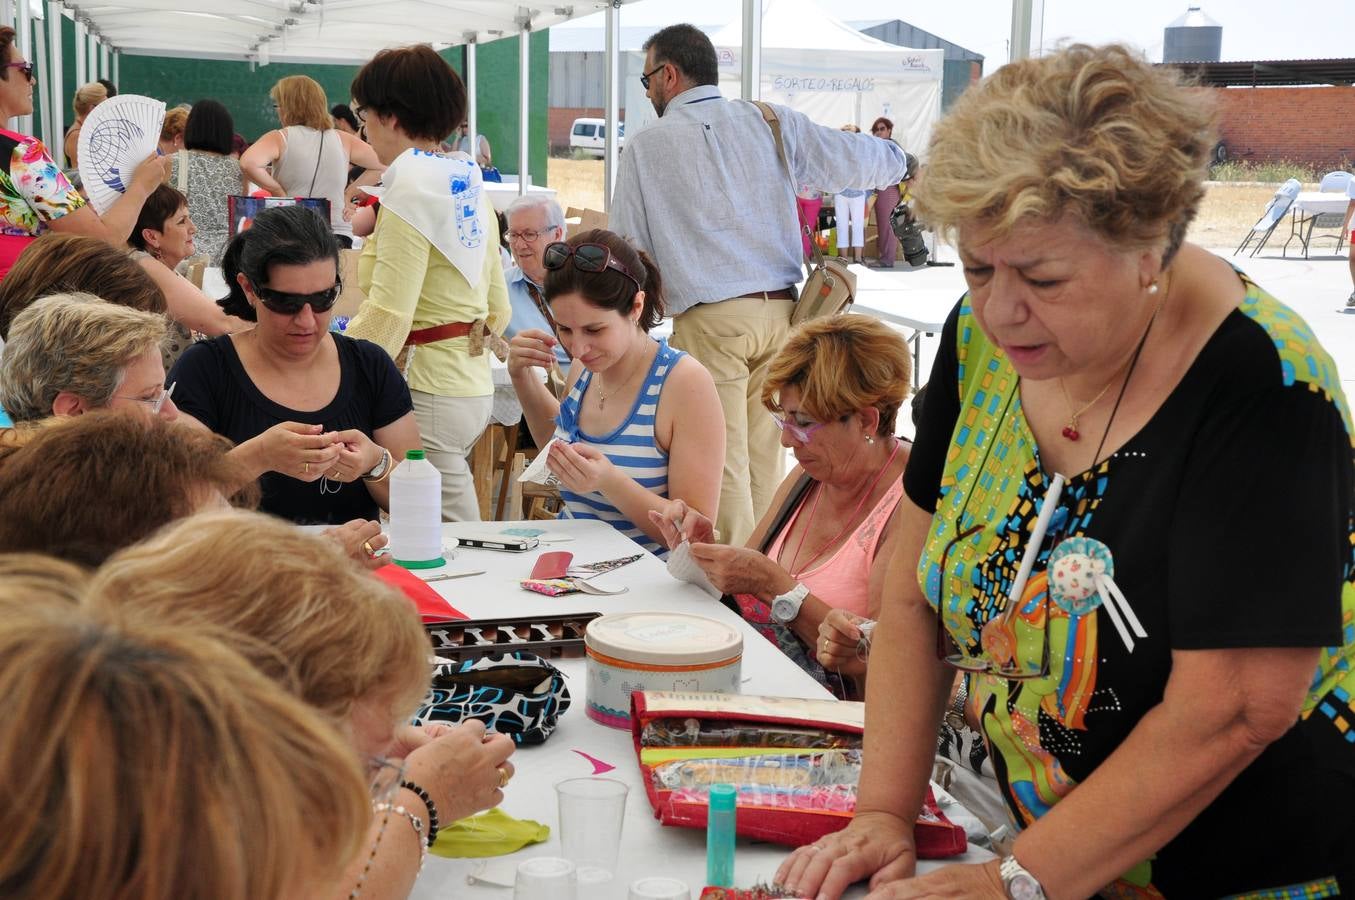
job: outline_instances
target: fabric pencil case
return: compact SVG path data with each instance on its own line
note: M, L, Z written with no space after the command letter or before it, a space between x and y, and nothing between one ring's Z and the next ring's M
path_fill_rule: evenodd
M438 663L434 669L430 694L415 715L415 722L459 722L473 718L484 722L488 731L509 735L518 744L530 745L543 743L556 728L560 716L570 707L570 696L561 671L535 654L524 651L514 651L455 662Z
M631 694L631 728L645 788L657 818L665 825L704 828L707 814L706 792L712 783L734 783L738 791L737 834L790 846L804 845L845 827L854 815L864 727L864 703L707 693L638 691ZM941 814L929 789L914 828L917 851L920 858L945 858L966 852L966 832Z

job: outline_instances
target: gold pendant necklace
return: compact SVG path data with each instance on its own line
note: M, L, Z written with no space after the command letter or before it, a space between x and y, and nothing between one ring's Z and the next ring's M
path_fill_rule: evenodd
M1068 420L1061 432L1063 437L1074 442L1080 440L1080 432L1078 427L1079 419L1099 402L1119 379L1124 367L1097 393L1094 398L1079 409L1075 405L1061 376L1058 381L1069 412ZM1171 280L1164 275L1167 286L1158 302L1135 352L1133 361L1136 362L1153 324L1170 291ZM1154 282L1152 287L1156 289L1158 283Z
M636 371L644 364L646 354L642 351L640 355L638 364L634 365L624 380L615 388L608 392L603 391L601 383L598 386L598 404L599 410L604 410L606 401L609 397L613 397L623 388L627 385L634 376Z

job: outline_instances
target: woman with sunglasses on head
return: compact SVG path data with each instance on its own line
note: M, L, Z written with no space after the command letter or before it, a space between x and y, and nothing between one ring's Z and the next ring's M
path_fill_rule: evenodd
M712 519L675 500L666 514L650 514L670 549L690 540L693 557L718 589L734 596L746 621L839 697L858 697L866 668L860 623L878 619L880 595L889 554L885 553L902 496L901 477L908 458L908 446L894 436L897 413L908 393L912 369L907 344L897 332L870 316L839 315L813 321L792 332L783 350L770 362L762 392L763 415L770 414L781 430L781 443L797 460L744 548L714 544Z
M387 169L374 231L364 245L357 272L366 298L346 332L379 343L393 358L405 353L405 369L428 460L442 473L442 518L451 521L473 521L481 518L468 456L490 420L494 389L486 345L498 341L512 314L498 251L498 226L476 163L463 152L442 153L441 142L460 122L466 110L466 91L457 73L427 44L381 51L361 69L352 84L356 115L364 123L369 143Z
M128 237L144 200L165 177L165 162L153 155L138 165L124 194L100 216L77 192L39 139L0 128L0 278L4 277L25 248L46 231L84 234L120 247ZM35 80L32 63L24 60L15 44L15 29L0 25L0 116L0 120L32 114Z
M718 503L724 452L723 415L711 374L693 358L648 335L663 318L662 278L652 260L615 233L596 229L546 247L541 258L546 271L544 295L559 334L573 361L565 380L565 400L558 401L536 369L555 366L555 337L539 329L523 329L512 340L508 367L537 447L549 447L548 467L561 480L570 517L605 520L654 554L666 555L663 530L650 513L668 514L671 499L714 520Z
M173 368L176 397L184 416L237 443L233 455L261 480L261 510L304 524L337 524L356 519L375 519L388 502L390 469L420 442L407 387L390 359L378 346L328 331L331 310L342 288L338 280L338 242L323 219L305 206L286 206L267 209L228 245L222 268L231 294L219 301L227 313L257 323L253 329L193 344Z
M893 268L895 264L898 242L892 228L890 216L900 199L900 191L897 183L876 188L873 205L877 229L877 262L869 265L873 268ZM894 123L888 118L881 116L874 121L871 128L872 135L883 140L893 141L892 134Z
M794 852L776 876L794 895L838 899L854 881L870 879L872 900L908 897L1330 897L1355 892L1355 634L1355 478L1350 411L1335 364L1297 314L1225 261L1184 240L1205 191L1215 113L1212 100L1126 46L1077 46L1010 64L967 92L933 131L927 174L916 196L923 219L954 234L968 288L945 323L909 463L867 685L864 761L854 819L847 828ZM915 826L937 750L935 735L958 671L965 687L950 711L982 731L1015 839L987 864L943 866L916 878Z

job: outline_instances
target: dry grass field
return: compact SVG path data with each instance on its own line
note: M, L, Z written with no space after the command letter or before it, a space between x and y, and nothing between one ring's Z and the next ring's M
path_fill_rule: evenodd
M1248 228L1256 221L1274 193L1276 185L1250 183L1210 182L1200 212L1188 235L1191 241L1209 248L1235 248ZM602 208L603 163L599 160L552 159L548 168L548 184L557 190L561 207ZM1317 185L1305 185L1304 190L1315 190Z

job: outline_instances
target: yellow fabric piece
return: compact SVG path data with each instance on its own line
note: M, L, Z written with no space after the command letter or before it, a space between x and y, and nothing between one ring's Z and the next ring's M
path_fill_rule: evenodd
M534 821L515 819L498 807L481 814L457 821L440 829L430 852L448 858L477 858L503 855L514 852L530 844L545 842L550 836L550 827Z
M367 339L381 345L393 357L398 354L410 330L485 318L491 330L501 334L512 315L502 268L497 252L487 253L479 286L474 289L440 251L403 219L382 208L374 233L367 239L358 262L358 281L367 298L344 332L351 337ZM444 397L473 397L493 394L488 355L470 357L466 336L420 346L411 363L407 378L410 389ZM491 247L498 247L498 224L485 200L481 218Z

